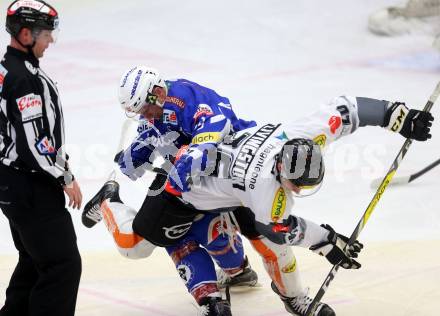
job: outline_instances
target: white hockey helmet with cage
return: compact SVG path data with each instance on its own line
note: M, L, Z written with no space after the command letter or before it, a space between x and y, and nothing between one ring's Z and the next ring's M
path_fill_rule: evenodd
M164 80L156 69L145 66L137 66L130 69L124 73L120 81L119 88L119 101L123 109L129 112L139 113L142 107L147 104L155 104L163 108L164 100L159 99L152 91L157 87L165 88L165 93L167 93L167 86Z

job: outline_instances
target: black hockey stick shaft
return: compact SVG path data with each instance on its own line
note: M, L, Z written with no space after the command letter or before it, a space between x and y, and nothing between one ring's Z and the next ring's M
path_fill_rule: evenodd
M437 166L440 165L440 157L439 159L435 161L423 169L414 174L410 175L408 182L410 182L414 180L422 175L426 173Z
M390 186L393 186L407 184L413 181L437 166L440 165L440 159L438 159L426 167L419 171L408 176L402 176L396 177L394 178L392 183L390 183ZM372 180L371 186L372 188L376 188L379 186L381 179L377 179L373 181Z
M346 248L359 238L359 236L369 219L379 201L396 172L401 162L412 144L412 140L408 138L404 143L386 175L382 181L374 196L352 234L346 246ZM336 263L332 268L315 296L306 313L306 316L312 316L316 310L317 305L325 294L331 282L333 281L340 266ZM429 112L440 94L440 81L422 111Z

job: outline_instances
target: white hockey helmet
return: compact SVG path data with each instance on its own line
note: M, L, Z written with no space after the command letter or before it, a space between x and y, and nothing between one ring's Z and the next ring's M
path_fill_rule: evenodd
M165 101L166 100L159 100L158 96L153 93L154 87L160 87L165 89L165 93L167 93L167 86L164 80L156 69L145 66L137 66L130 69L124 73L120 81L118 94L120 103L123 109L129 112L138 113L145 104L155 104L162 107Z

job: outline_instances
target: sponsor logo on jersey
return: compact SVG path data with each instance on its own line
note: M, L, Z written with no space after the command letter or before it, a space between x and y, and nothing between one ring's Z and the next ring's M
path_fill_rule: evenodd
M135 78L131 92L131 96L130 98L131 100L134 96L136 92L141 76L143 72L141 71L143 70L139 70Z
M139 124L137 128L137 132L140 133L147 131L153 128L154 124L154 119L148 119L150 120L145 119L141 119Z
M292 263L282 268L282 272L287 273L292 273L296 271L297 263L296 259L294 258Z
M345 135L349 134L352 128L351 125L350 112L347 106L345 105L341 105L336 108L337 110L341 115L343 127L341 134L341 135Z
M177 105L178 107L183 109L185 106L185 101L177 97L167 96L165 102L168 102Z
M34 119L38 118L42 116L42 105L43 105L41 96L31 93L20 98L16 99L19 111L21 112L22 120L23 122L27 122Z
M276 138L282 141L287 141L288 139L287 134L283 131L280 135L276 136Z
M4 79L7 73L8 73L7 69L3 67L4 66L0 64L0 93L2 92L4 81Z
M191 228L192 222L187 222L189 223L186 223L170 227L162 227L162 228L165 232L165 236L170 239L178 239L185 235L189 230Z
M163 112L163 122L166 124L177 125L178 123L176 112L172 110L165 109Z
M336 132L342 124L342 119L338 116L333 116L329 119L328 124L330 128L330 132L333 134L337 133Z
M193 117L194 120L196 120L201 116L205 115L206 116L210 116L214 115L214 113L212 109L209 105L205 104L200 104L196 112Z
M276 193L273 201L271 215L272 221L276 223L279 219L283 217L285 211L286 205L286 195L284 190L281 186L277 191Z
M221 133L217 132L204 132L206 133L201 133L195 136L191 141L191 143L195 144L210 143L218 143L221 139Z
M246 192L245 181L246 175L251 164L254 159L257 152L262 146L266 141L275 131L280 125L267 124L263 126L256 132L247 139L245 141L241 147L233 164L231 169L231 173L233 185L233 187Z
M322 148L325 146L327 138L325 134L321 134L319 135L313 139L313 142L318 145Z
M249 188L253 190L255 187L257 180L258 177L260 173L263 169L264 167L264 163L266 159L269 155L272 150L276 148L274 144L270 144L258 155L258 159L256 163L252 169L250 174L251 176L249 183Z
M44 138L43 138L39 141L35 145L40 155L51 155L55 154L56 150L55 149L52 145L46 135Z
M198 121L195 127L195 130L199 130L203 129L206 119L206 117L201 117Z

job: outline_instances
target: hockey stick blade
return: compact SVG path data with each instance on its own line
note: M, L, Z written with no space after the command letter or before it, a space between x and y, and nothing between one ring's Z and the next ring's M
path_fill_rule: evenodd
M388 185L391 186L396 186L406 184L410 182L410 176L400 176L402 177L397 177L393 179L393 181ZM372 181L370 187L373 189L377 189L378 187L382 182L382 178L379 178Z
M439 159L435 161L423 169L415 173L408 176L403 176L394 178L390 185L391 186L401 185L409 183L413 181L437 166L440 165L440 157ZM376 189L381 182L381 179L376 179L372 181L371 186L372 188Z
M393 162L389 170L383 179L376 192L352 234L344 250L350 245L352 245L358 238L372 214L375 208L390 182L391 182L400 164L412 144L412 139L406 139L406 140L400 150ZM318 304L327 291L330 284L334 279L339 268L339 264L335 264L332 268L317 293L306 312L306 316L314 316ZM422 111L429 112L440 94L440 82L438 82L433 92Z

